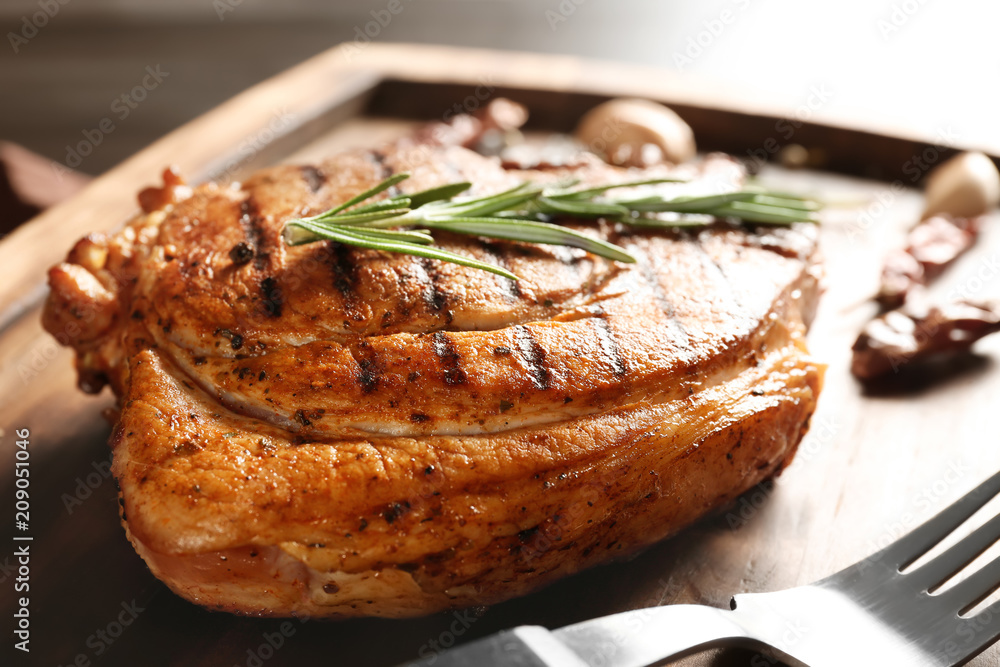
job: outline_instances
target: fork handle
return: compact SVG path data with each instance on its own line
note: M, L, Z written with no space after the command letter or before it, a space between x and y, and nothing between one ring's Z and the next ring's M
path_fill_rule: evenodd
M539 626L522 626L501 632L442 653L425 655L419 661L408 663L404 667L570 667L645 667L669 658L679 658L712 647L754 645L741 627L733 621L733 612L700 605L671 605L627 612L583 622L551 632Z
M441 653L422 652L422 659L399 667L590 667L590 663L583 660L560 642L551 632L541 626L521 626L506 630Z
M635 610L579 623L556 630L552 634L575 653L585 659L584 664L592 666L641 667L657 664L666 659L678 659L710 648L725 647L743 647L756 648L760 646L735 619L736 612L701 605L679 604Z

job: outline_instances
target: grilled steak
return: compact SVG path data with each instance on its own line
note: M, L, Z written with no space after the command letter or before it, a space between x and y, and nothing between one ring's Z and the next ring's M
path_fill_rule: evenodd
M566 223L617 243L640 259L634 266L611 262L577 250L438 234L442 247L506 266L523 279L516 281L460 266L322 242L286 248L280 239L283 220L331 208L398 170L414 174L402 189L412 191L455 180L473 181L477 195L501 190L523 180L622 181L637 174L590 161L536 172L511 170L463 148L406 140L380 150L345 153L316 166L282 166L259 172L237 188L210 184L188 189L169 173L165 186L143 193L144 213L116 235L86 237L51 274L46 329L75 349L82 388L95 392L109 382L122 407L111 441L127 536L155 574L180 595L211 608L256 615L411 616L453 607L497 602L662 539L775 473L789 462L808 425L821 384L822 368L808 357L803 339L818 293L814 230L809 224L783 229L737 227L721 223L699 229L649 232L603 223ZM733 163L717 158L706 163L711 173L733 169Z

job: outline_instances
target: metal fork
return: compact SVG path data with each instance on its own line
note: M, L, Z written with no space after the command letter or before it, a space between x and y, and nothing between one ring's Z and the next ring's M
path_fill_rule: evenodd
M1000 603L993 604L970 617L961 617L1000 586L1000 556L947 590L935 592L1000 538L1000 515L994 517L936 557L910 571L903 572L1000 492L1000 472L910 533L871 556L813 584L771 593L735 595L728 610L698 605L672 605L629 611L568 626L551 632L539 626L521 626L409 664L413 667L503 666L532 667L641 667L660 664L713 647L742 647L760 651L776 664L780 661L796 667L842 667L850 664L949 667L966 663L1000 638Z

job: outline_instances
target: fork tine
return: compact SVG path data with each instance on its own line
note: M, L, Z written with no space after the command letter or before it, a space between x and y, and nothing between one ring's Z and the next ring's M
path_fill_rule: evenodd
M968 577L951 588L934 597L948 609L956 609L961 613L977 604L988 596L1000 586L1000 555Z
M876 555L869 557L873 560L884 560L902 570L939 542L1000 492L1000 473L996 473L970 492L907 535L886 547Z
M1000 515L997 515L939 555L906 575L912 582L928 590L933 590L962 569L1000 539Z

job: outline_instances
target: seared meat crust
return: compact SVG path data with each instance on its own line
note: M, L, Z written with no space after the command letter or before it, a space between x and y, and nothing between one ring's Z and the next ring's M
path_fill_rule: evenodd
M180 201L171 196L114 236L85 238L50 275L52 290L44 318L47 329L75 348L83 387L94 392L106 380L121 398L121 417L111 440L128 536L153 571L178 593L205 606L254 615L406 616L509 598L596 563L658 541L780 470L791 458L815 407L823 369L807 355L803 338L818 295L814 230L807 225L784 229L744 229L721 224L698 230L642 232L604 223L573 225L624 246L640 260L635 266L609 262L582 251L437 235L445 248L502 264L523 278L518 282L456 265L323 243L285 248L280 235L284 220L325 210L399 170L413 173L405 191L466 179L486 194L522 181L573 177L592 184L636 176L595 162L540 173L505 170L497 162L457 147L402 143L379 150L343 154L314 167L281 166L260 172L239 187L199 186ZM717 159L710 170L732 170L732 164Z

